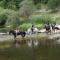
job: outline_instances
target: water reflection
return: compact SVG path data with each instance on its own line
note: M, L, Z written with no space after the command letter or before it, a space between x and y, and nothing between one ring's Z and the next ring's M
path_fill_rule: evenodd
M49 47L57 47L55 46L60 45L60 39L44 39L46 40L40 39L42 40L34 39L30 38L29 40L20 40L19 42L19 40L15 42L16 47L19 47L21 45L27 45L29 47L36 47L40 46Z
M59 38L56 42L56 44L60 44L60 40Z
M30 47L37 47L39 43L38 40L28 40L27 45Z
M38 38L30 38L30 39L26 40L25 39L20 41L21 41L16 43L16 47L20 47L20 49L19 52L21 52L22 56L21 60L29 60L30 59L30 60L60 60L60 39L43 39L43 38L39 40ZM21 47L23 45L23 47ZM25 59L28 58L28 59ZM28 55L26 56L26 55ZM24 57L24 59L23 58ZM19 55L20 55L20 54ZM28 56L28 57L27 57Z
M36 39L38 40L34 39L36 40L32 39L30 40L27 41L29 42L26 42L28 46L28 47L32 47L31 51L32 49L32 52L29 52L32 54L31 57L32 55L31 60L60 60L60 44L59 46L60 42L60 40L56 40L50 39L45 40L41 39L43 40L40 40ZM59 44L57 45L58 42ZM37 48L36 49L36 47L37 47Z
M60 60L60 45L58 44L57 46L57 43L60 43L60 40L58 39L57 40L46 39L46 40L45 39L40 39L39 41L38 39L33 39L31 38L31 40L21 40L21 41L16 42L16 47L20 47L20 48L7 48L7 49L2 49L2 50L0 50L0 58L1 58L1 60L4 60L5 59L5 60L9 60L10 59L10 60ZM4 57L2 58L2 57ZM3 59L3 58L5 58ZM59 46L58 45L59 45ZM32 47L32 48L31 48ZM37 47L37 48L36 48ZM7 59L6 58L7 58Z

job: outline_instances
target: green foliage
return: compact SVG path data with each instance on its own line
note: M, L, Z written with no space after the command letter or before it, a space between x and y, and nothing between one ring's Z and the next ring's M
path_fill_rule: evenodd
M43 23L44 24L48 22L51 23L52 21L52 16L46 15L33 15L29 18L31 18L32 22L37 23Z
M0 27L3 27L4 26L6 22L7 16L3 14L0 14Z
M7 21L6 23L6 27L10 26L11 29L15 29L16 27L16 26L20 25L20 21L19 17L15 16L10 16Z
M7 9L7 8L16 10L20 8L19 5L22 0L1 0L0 2L0 6L6 9Z
M41 0L33 0L35 4L37 4L41 2Z
M20 7L19 4L24 0L15 0L15 4L17 9L21 8Z
M39 29L39 30L44 28L44 24L36 24L35 27Z
M20 9L19 12L21 13L19 13L21 17L26 18L27 18L32 14L35 9L34 10L34 5L32 0L23 0L20 5Z
M22 30L24 30L25 31L33 25L30 23L25 24L27 23L25 23L19 26ZM35 27L39 29L40 29L44 28L44 24L35 24Z
M18 26L20 23L20 18L17 13L17 12L13 10L0 8L1 11L0 16L0 21L1 21L5 22L4 25L6 27L15 28L17 24ZM5 20L6 20L7 21L5 21ZM1 24L1 23L0 22L0 24Z
M44 14L44 15L42 14L42 15L32 15L35 11L37 7L37 9L46 9L46 8L49 8L53 10L56 10L59 9L60 6L60 1L59 0L0 0L0 27L3 27L4 26L7 27L7 30L9 28L9 29L15 29L17 25L21 25L21 26L23 30L26 30L29 27L31 26L31 23L33 23L36 24L37 27L40 29L40 28L43 27L43 26L45 23L49 22L49 23L55 22L53 20L52 16ZM55 20L57 23L60 23L60 17L57 18ZM27 26L25 29L25 26ZM29 25L27 26L27 24ZM46 5L48 5L46 6ZM41 24L39 25L39 24ZM42 26L40 27L40 26ZM48 7L47 7L48 6ZM46 7L46 8L45 7ZM38 11L38 10L37 10Z
M58 0L49 0L47 6L54 11L57 10L60 6L60 1Z
M36 8L39 9L41 9L41 4L39 3L40 4L36 4Z
M48 0L33 0L35 4L40 4L38 3L47 4Z
M21 29L26 31L27 29L31 27L32 24L28 23L27 24L25 23L19 26Z
M4 25L0 27L6 26L4 27L9 27L10 25L10 28L15 28L17 24L18 26L20 23L20 18L17 13L16 11L8 9L4 9L0 7L0 13L1 11L0 16L0 25Z
M43 3L43 7L45 5L49 6L47 7L53 10L55 10L59 9L60 5L60 0L0 0L0 7L4 7L2 8L8 9L19 10L21 7L21 12L23 10L27 13L24 13L28 16L30 13L30 11L32 11L32 8L34 4L34 7L41 8L39 7L41 3L42 5ZM29 9L29 14L25 11L27 8L27 12ZM23 13L22 17L24 15ZM36 5L37 5L37 6L36 7ZM30 10L30 8L31 8L31 9Z
M60 16L56 17L55 18L55 22L58 24L60 24Z

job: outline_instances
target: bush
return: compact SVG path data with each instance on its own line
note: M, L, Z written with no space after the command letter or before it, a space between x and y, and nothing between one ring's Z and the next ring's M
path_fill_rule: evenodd
M18 17L18 15L16 11L9 9L4 9L0 7L0 13L1 11L0 16L0 27L3 28L1 27L6 27L12 25L13 27L13 24L20 24L19 20L21 20L19 18L21 17Z
M37 27L39 30L44 28L44 24L36 24L35 27Z
M25 24L27 23L25 23L19 26L22 30L24 30L25 31L33 25L30 23ZM35 27L39 29L40 29L44 28L44 24L36 24Z
M38 23L43 23L44 24L48 22L51 23L53 19L52 20L52 16L46 15L34 15L30 16L32 22L34 22L40 24Z
M60 16L59 16L55 18L56 23L60 24Z
M25 23L19 26L22 30L26 31L27 29L31 27L31 23L26 23L28 24Z
M4 14L0 14L0 27L4 27L4 26L6 22L7 16Z

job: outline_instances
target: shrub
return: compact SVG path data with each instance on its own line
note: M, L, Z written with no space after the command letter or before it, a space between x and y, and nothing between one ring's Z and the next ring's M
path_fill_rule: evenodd
M56 23L60 24L60 16L59 16L55 18Z
M33 25L30 23L25 24L27 23L25 23L19 26L22 30L24 30L25 31ZM40 29L44 28L44 24L36 24L35 27L39 29Z
M0 27L4 27L4 26L6 22L7 16L4 14L0 14Z
M39 23L43 23L43 24L48 22L51 23L53 19L52 20L52 16L46 15L33 15L29 18L31 18L31 21L39 24Z
M31 23L26 23L28 24L25 23L19 26L22 30L26 31L30 26L31 28Z
M44 24L36 24L35 27L37 27L40 31L40 29L44 28Z

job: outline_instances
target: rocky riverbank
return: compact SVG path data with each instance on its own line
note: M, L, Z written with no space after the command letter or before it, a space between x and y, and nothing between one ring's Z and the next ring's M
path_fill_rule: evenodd
M23 38L19 35L19 37L18 35L16 39L23 40L23 39L27 40L35 39L36 40L47 39L45 38L50 39L55 39L53 40L58 39L60 39L60 33L47 34L45 33L41 33L37 34L27 35ZM12 35L0 35L0 41L13 40L14 40L14 36Z

